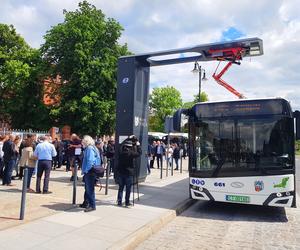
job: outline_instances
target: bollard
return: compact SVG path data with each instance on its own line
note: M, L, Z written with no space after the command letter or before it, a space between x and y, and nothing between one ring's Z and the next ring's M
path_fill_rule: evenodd
M109 194L108 193L108 189L109 179L109 172L110 164L110 160L107 161L106 170L106 180L105 191L105 195Z
M72 204L75 205L76 203L76 196L77 180L77 173L78 167L76 162L74 165L74 172L73 187L73 200Z
M182 155L180 155L180 173L182 173Z
M173 176L173 156L171 156L171 176Z
M160 179L164 178L163 177L163 170L162 165L161 163L160 172ZM158 158L158 160L159 160L159 159Z
M166 155L166 177L168 177L168 172L169 164L168 160L169 162L168 155Z
M26 199L27 186L28 176L28 168L26 167L24 167L24 172L23 181L22 192L21 203L20 216L20 220L23 220L24 218L25 211Z

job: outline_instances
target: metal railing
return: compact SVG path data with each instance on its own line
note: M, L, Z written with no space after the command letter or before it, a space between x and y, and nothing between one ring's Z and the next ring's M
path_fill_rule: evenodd
M46 131L39 131L39 130L37 131L29 129L30 130L14 129L10 129L3 127L5 128L0 128L0 134L12 134L21 136L23 138L28 134L35 134L37 137L42 136L48 134L48 132Z

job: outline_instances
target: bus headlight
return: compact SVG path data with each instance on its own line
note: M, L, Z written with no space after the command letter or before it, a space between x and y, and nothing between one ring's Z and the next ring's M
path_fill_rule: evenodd
M201 187L198 188L199 191L203 191L203 188Z
M286 196L290 196L290 192L286 192Z
M283 195L280 193L275 194L278 196L276 197L281 197Z

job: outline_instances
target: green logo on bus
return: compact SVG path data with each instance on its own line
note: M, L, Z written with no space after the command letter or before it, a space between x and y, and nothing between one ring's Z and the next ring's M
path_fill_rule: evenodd
M272 187L277 188L286 188L287 183L289 179L289 177L284 177L283 179L282 177L281 183L277 184L273 184L275 185Z

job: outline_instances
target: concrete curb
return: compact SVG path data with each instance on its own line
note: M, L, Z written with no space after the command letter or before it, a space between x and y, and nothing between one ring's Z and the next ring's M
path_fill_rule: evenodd
M196 200L188 199L186 199L175 207L169 211L160 216L159 218L155 219L137 230L131 234L127 237L118 242L108 249L113 250L129 250L133 249L152 235L159 231L162 228L170 222L178 215L180 214L187 209L196 202Z

